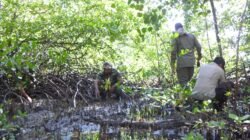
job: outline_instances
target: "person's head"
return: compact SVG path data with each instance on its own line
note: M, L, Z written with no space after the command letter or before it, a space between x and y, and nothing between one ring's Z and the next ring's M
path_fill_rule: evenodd
M110 63L106 62L103 63L103 68L104 74L111 74L112 72L112 65Z
M185 34L184 33L184 29L182 24L180 23L176 23L175 26L175 31L179 33L181 35Z
M223 57L217 57L212 61L218 65L224 70L225 65L225 61Z

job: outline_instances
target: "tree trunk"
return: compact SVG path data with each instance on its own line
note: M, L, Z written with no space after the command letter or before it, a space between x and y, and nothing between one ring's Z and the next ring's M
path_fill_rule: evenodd
M236 93L238 93L238 78L239 80L238 74L238 70L239 56L239 51L240 45L239 41L240 43L240 38L242 30L242 26L245 19L245 16L246 10L248 6L248 0L246 0L246 4L243 12L241 16L241 20L239 24L239 30L236 43Z
M210 2L212 10L214 23L216 36L217 44L218 44L219 54L222 58L223 55L222 52L221 41L219 35L218 25L217 22L216 11L213 0L210 0Z
M210 44L208 32L208 28L207 17L205 17L205 21L206 31L207 38L207 42L209 49L209 51L210 55L212 61L213 59L213 55L212 50Z
M157 76L158 74L157 78L158 76L158 83L160 86L161 82L161 75L162 71L161 73L160 59L159 48L157 41L157 36L155 33L155 40L156 46L157 60L158 69L157 67L158 71Z

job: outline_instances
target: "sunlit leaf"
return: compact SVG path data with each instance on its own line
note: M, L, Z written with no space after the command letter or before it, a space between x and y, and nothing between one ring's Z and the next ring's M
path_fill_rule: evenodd
M230 91L226 92L225 96L226 95L228 97L232 95L232 94Z
M142 28L142 32L145 33L147 32L147 28Z
M229 113L229 118L233 119L234 120L238 120L240 118L236 115L231 113Z
M116 6L114 3L110 6L113 8L117 7Z
M153 29L153 27L148 27L148 31L151 32Z
M245 115L240 118L241 120L245 120L250 118L250 115Z

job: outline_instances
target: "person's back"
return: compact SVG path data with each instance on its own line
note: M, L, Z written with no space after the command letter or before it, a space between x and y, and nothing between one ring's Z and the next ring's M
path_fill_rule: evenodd
M197 59L199 62L202 56L201 51L201 46L200 44L194 35L185 32L183 27L182 24L178 23L175 24L175 29L178 34L178 37L174 38L171 45L172 45L171 58L171 68L174 74L176 69L178 81L182 86L186 86L187 84L192 78L194 71L195 60L195 56L194 51L197 50L197 52L198 56ZM177 65L176 63L177 60Z
M175 45L176 43L178 47L176 53L177 51L177 68L192 67L194 67L195 61L195 57L194 53L196 44L198 44L196 39L195 39L194 35L193 35L189 33L186 33L182 35L175 39ZM200 45L197 45L199 48L200 49Z
M223 69L216 64L217 63L211 62L213 63L203 65L201 66L194 89L193 88L192 98L194 98L200 100L204 100L211 99L215 97L215 89L218 85L221 82L225 81L224 73Z
M213 61L213 63L207 64L202 66L200 69L196 83L196 84L193 90L191 97L200 103L205 100L212 99L213 108L218 111L222 111L227 101L227 97L226 93L231 90L234 86L233 82L229 81L227 81L226 82L224 68L225 70L225 60L221 57L216 57Z

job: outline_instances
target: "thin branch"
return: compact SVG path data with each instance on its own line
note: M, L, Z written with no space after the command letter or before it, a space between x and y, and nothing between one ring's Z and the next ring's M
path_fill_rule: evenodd
M239 54L240 42L239 44L241 35L243 24L243 23L245 20L245 15L248 5L248 0L246 0L246 4L243 12L241 16L241 20L239 24L239 30L236 43L237 47L236 45L236 93L238 93L238 84L239 86L238 79L239 79L238 74L238 68L239 58Z
M77 86L76 87L77 89L74 95L73 99L74 109L76 106L76 97L79 92L79 88L78 88L80 83L82 82L82 78L81 80L77 82ZM86 103L88 104L87 100L84 98L83 99L85 102Z
M161 71L160 60L159 47L157 41L157 36L155 33L155 37L156 49L157 57L157 61L158 69L157 67L158 71L158 74L157 72L158 76L157 75L158 78L158 84L162 83L161 82L161 74L160 76Z
M212 0L210 0L210 2L212 10L214 23L216 36L217 44L218 44L219 54L221 57L223 56L221 44L221 40L220 40L218 27L216 14L216 10L214 5L214 1Z
M208 31L208 26L207 19L205 16L205 22L206 30L207 42L209 49L209 54L210 52L211 61L213 59L213 55L212 50L210 44L209 36Z
M83 120L87 122L91 122L96 124L112 126L118 126L123 127L136 128L149 129L153 130L164 129L168 129L180 127L185 126L192 126L192 124L183 122L184 121L175 120L171 119L159 121L146 122L129 120L120 121L112 120L108 120L96 118L90 118L88 117L84 118L83 116Z

